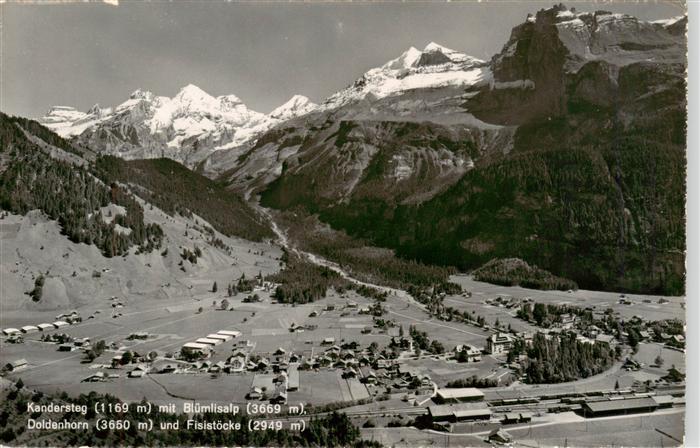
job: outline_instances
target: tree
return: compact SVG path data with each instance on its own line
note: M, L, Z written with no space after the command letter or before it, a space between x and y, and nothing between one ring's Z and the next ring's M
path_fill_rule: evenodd
M640 335L635 330L631 329L630 329L628 333L628 343L629 345L632 349L635 354L637 353L640 339Z
M43 288L45 281L44 275L40 274L35 281L35 286L32 291L28 292L34 302L38 302L41 298L43 293Z
M216 280L213 284L212 288L212 292L215 293L218 291L218 286Z
M229 302L227 299L223 299L220 304L220 308L223 310L228 310L229 306Z
M122 354L121 362L121 365L126 365L131 363L133 359L133 355L132 352L128 351L126 351L126 352Z
M664 360L661 356L660 354L655 358L654 362L656 366L662 366L664 362Z
M616 380L614 387L615 390L619 390L620 388L619 382L620 381Z

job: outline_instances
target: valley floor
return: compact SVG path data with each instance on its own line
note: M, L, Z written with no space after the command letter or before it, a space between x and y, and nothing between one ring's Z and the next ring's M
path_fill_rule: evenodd
M41 341L42 332L25 333L23 343L13 344L5 337L0 338L0 366L25 359L26 364L6 374L13 381L21 378L27 387L49 393L64 391L73 396L90 391L112 394L128 402L146 398L155 404L196 402L247 403L246 395L254 385L272 390L274 374L258 372L221 373L187 368L170 354L178 353L183 344L222 330L238 330L242 335L215 347L209 362L222 363L239 350L269 358L280 352L311 358L329 349L324 340L331 338L336 345L356 341L361 349L374 342L381 349L400 336L400 328L414 326L443 344L448 354L462 343L482 349L493 329L437 319L404 291L372 285L388 292L384 318L395 322L395 327L377 328L371 315L361 312L375 302L350 291L341 294L330 290L326 298L306 305L277 304L269 287L258 287L252 292L228 297L225 286L242 276L268 275L279 270L281 249L271 244L259 244L223 237L229 251L208 245L206 233L199 230L204 223L169 216L149 209L148 216L166 229L168 253L134 254L121 258L105 259L92 247L71 244L60 233L57 225L32 212L26 217L10 215L0 221L0 234L3 250L0 329L57 321L61 313L76 311L84 321L48 333L66 332L72 337L107 341L108 349L96 359L85 363L83 351L59 352L57 344ZM499 387L484 390L486 402L547 395L610 391L618 384L623 390L664 375L671 364L685 372L684 353L654 343L642 342L636 357L643 365L638 371L623 371L619 362L603 373L580 381L550 385L525 385L515 380L503 357L485 354L479 362L458 363L446 355L403 353L397 361L401 369L430 377L430 384L414 390L392 388L390 384L372 385L361 381L373 369L360 367L358 377L345 378L341 368L325 367L299 372L299 388L288 393L288 403L321 406L341 402L358 427L372 418L382 430L363 429L363 437L389 445L481 446L484 438L508 409L492 405L494 416L491 423L453 426L451 434L419 430L405 425L433 404L434 389L453 381L473 376L497 380ZM629 442L636 446L671 445L682 435L683 406L642 416L590 421L572 413L550 414L539 404L521 409L534 412L533 425L506 428L521 446L592 445ZM629 304L620 304L619 294L590 291L561 292L494 286L458 274L450 279L472 293L470 298L463 295L446 296L444 304L511 325L517 331L537 331L536 327L515 317L515 309L493 305L495 297L531 298L538 302L587 306L600 310L610 307L626 319L638 315L651 320L675 318L684 320L684 297L667 297L662 305L658 296L626 295ZM127 376L133 366L112 366L112 358L127 350L143 355L154 351L158 356L148 365L149 373L137 379ZM48 273L46 296L37 304L24 294L40 271ZM180 268L180 249L198 244L204 251L197 264L187 264L184 273ZM312 262L330 267L358 284L337 266L311 254L303 254ZM99 370L109 376L102 382L81 382ZM148 332L147 339L129 340L130 334ZM180 373L155 373L172 364ZM664 358L665 366L652 366L658 354ZM258 294L260 302L243 302L252 293ZM385 428L397 419L402 421L402 428ZM219 309L223 299L229 301L229 311ZM304 331L289 331L296 326L304 327ZM215 281L219 290L211 291Z

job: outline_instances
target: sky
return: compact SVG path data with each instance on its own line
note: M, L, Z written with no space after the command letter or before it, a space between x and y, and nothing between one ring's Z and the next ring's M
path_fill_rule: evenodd
M0 110L15 115L40 118L52 105L64 105L86 110L96 103L104 107L120 104L136 89L152 90L156 95L173 96L184 86L191 83L214 95L236 94L251 109L267 113L295 94L302 94L318 102L351 83L366 71L398 56L411 46L421 49L432 41L482 59L488 59L506 43L512 27L524 21L528 12L551 6L554 2L505 1L489 3L466 2L436 3L231 3L223 1L162 1L144 2L122 0L119 6L91 3L37 5L9 3L0 4ZM571 2L580 11L602 9L631 14L646 20L670 18L684 13L685 9L676 2L590 4Z

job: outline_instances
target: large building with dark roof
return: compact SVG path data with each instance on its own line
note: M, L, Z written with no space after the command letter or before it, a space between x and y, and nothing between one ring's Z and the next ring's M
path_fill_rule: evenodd
M585 417L596 417L614 415L620 415L638 413L651 412L657 409L659 405L653 398L647 397L622 399L612 400L589 401L582 404L582 411Z

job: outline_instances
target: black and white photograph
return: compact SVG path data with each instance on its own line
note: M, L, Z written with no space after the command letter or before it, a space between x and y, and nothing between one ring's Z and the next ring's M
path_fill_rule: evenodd
M691 301L688 240L687 205L698 199L689 188L689 63L689 16L686 2L398 1L2 1L0 12L0 446L53 447L500 447L688 447L686 408L698 371L687 369Z

